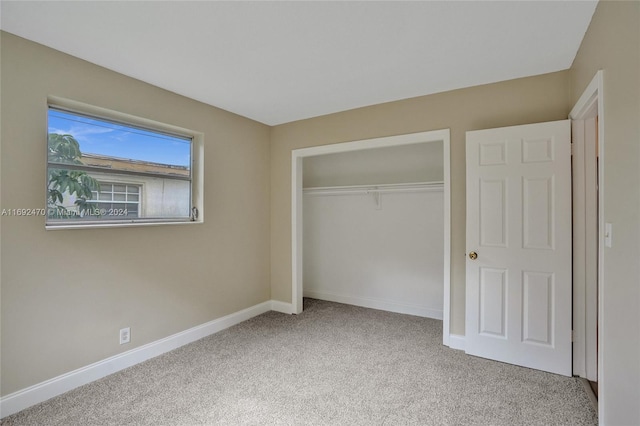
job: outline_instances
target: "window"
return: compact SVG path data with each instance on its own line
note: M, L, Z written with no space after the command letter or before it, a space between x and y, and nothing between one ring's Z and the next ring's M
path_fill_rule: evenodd
M85 110L50 104L48 110L47 227L93 226L171 222L201 222L200 204L202 197L201 184L194 177L201 176L201 155L196 148L198 134L169 126L90 107ZM194 174L194 164L199 171Z
M92 200L87 202L92 210L98 210L104 215L112 217L124 216L129 217L139 217L139 212L141 185L136 185L120 184L99 182L99 188L92 192Z

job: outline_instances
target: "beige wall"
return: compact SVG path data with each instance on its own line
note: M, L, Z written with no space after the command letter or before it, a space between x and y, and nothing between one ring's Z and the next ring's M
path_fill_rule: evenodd
M291 151L298 148L439 129L451 128L452 264L452 294L451 331L455 334L464 334L465 265L465 131L555 120L567 118L570 109L569 94L569 71L550 74L464 89L373 106L281 125L274 127L271 134L271 209L271 282L273 299L291 302Z
M613 246L605 249L603 294L602 307L605 320L600 324L602 340L599 342L603 366L600 372L601 422L608 425L640 425L640 263L637 258L640 251L640 20L640 2L618 2L600 1L571 70L572 104L576 102L599 68L604 70L604 220L613 224Z
M321 187L407 183L444 181L443 142L433 142L347 152L321 155L305 158L303 162L303 187Z
M43 208L45 203L45 184L47 95L54 95L198 131L205 133L205 223L200 225L45 231L43 217L2 217L1 260L1 311L2 333L1 358L2 396L119 353L256 304L269 300L270 178L269 127L151 86L3 32L1 46L2 125L1 134L1 208ZM131 326L132 343L122 346L118 345L118 329Z

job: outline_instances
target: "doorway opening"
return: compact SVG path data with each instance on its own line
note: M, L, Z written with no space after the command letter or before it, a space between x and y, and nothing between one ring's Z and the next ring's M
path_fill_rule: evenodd
M303 189L304 159L317 156L383 148L438 142L442 143L443 182L442 180L444 220L443 233L444 240L443 249L443 308L442 312L443 326L443 344L449 345L450 299L450 197L450 129L440 130L379 138L299 149L292 151L292 309L293 313L301 313L303 308L303 231Z
M602 319L603 254L605 245L605 228L603 209L603 158L604 126L602 86L603 88L603 73L599 70L568 116L572 121L572 140L573 156L572 161L573 195L573 324L574 335L573 356L573 374L588 380L595 395L602 391L602 380L601 359L599 347ZM601 405L599 411L602 416Z

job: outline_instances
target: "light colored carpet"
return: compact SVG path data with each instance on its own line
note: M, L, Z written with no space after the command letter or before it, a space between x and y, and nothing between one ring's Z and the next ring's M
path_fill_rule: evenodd
M581 384L574 379L468 356L461 352L441 346L441 321L309 299L305 299L305 312L297 316L270 312L166 354L77 389L6 418L2 425L346 425L597 425L597 417Z

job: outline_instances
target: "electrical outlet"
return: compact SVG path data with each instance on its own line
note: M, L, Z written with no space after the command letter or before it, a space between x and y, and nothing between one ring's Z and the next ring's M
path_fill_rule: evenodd
M130 343L128 342L130 342L130 329L131 328L127 327L120 330L119 335L120 344Z

